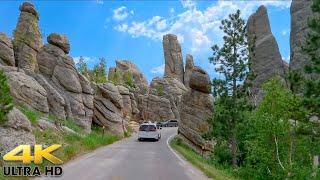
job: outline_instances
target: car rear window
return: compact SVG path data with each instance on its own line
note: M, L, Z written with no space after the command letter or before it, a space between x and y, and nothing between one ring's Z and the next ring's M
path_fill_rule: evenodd
M145 131L156 130L156 126L152 125L141 125L139 129L139 131Z

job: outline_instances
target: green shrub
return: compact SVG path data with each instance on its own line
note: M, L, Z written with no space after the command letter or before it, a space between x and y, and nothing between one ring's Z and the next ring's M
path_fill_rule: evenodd
M42 116L44 115L41 112L27 108L28 107L20 107L20 109L23 113L23 114L27 116L27 117L31 123L31 124L35 126L35 124L36 126L38 121L41 117Z
M7 83L7 78L3 71L1 69L0 72L0 124L4 123L6 119L6 115L13 107L13 100L11 96L10 95L10 91L9 87Z

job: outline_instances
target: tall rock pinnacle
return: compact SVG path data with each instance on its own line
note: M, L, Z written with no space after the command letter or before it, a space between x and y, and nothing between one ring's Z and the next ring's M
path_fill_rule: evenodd
M298 70L302 72L303 72L304 68L304 66L310 63L310 60L308 56L304 55L301 48L305 43L308 32L307 23L309 22L306 20L313 16L312 15L311 4L312 6L312 0L303 0L305 1L297 0L293 0L291 6L291 23L290 44L291 51L290 64L290 70Z
M14 32L14 37L13 44L15 55L16 63L18 67L22 68L31 72L35 72L38 71L38 66L36 58L37 54L40 49L42 45L42 41L41 34L39 30L39 26L38 23L39 19L39 15L32 3L24 2L20 7L21 12L19 18L16 28Z
M163 45L165 61L165 71L164 75L170 77L174 77L183 82L184 74L183 60L182 58L181 47L179 43L176 35L170 34L168 34L163 36Z
M247 28L249 41L249 46L253 47L252 68L253 71L256 76L252 83L253 87L253 92L256 96L258 101L262 98L261 90L261 85L266 82L271 78L277 75L284 77L285 75L285 65L282 60L281 55L279 51L278 45L275 38L271 32L267 11L267 10L264 6L260 6L256 12L249 17L248 22Z

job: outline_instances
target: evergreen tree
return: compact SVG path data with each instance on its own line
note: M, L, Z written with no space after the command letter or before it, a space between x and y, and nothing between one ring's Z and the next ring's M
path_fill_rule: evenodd
M7 78L3 71L1 69L0 72L0 123L3 123L6 119L6 115L13 107L13 100L11 96L10 95L10 90L8 85L7 84Z
M213 93L216 98L215 105L215 111L214 116L211 122L212 126L212 136L222 141L226 141L230 144L232 159L232 163L235 168L238 164L237 159L238 154L237 135L237 125L243 118L243 112L246 108L248 103L245 95L246 91L246 85L243 85L243 82L246 78L248 74L249 64L249 49L247 41L247 36L245 22L240 16L240 10L233 14L230 14L228 19L222 20L220 28L225 34L223 37L224 43L221 48L217 45L212 46L213 56L208 59L216 66L216 71L224 76L223 79L213 79Z
M307 37L305 46L301 50L310 57L310 64L305 67L305 71L309 76L304 82L304 106L308 109L309 113L308 119L313 117L320 118L320 0L313 0L312 9L314 15L308 22L309 33ZM320 127L319 123L313 122L313 124L309 127L307 132L312 138L313 146L314 148L312 152L311 152L317 162L319 154L320 148Z
M103 83L107 82L106 69L106 62L105 58L101 57L103 58L99 58L99 64L96 64L93 69L91 73L91 81L95 82L96 83Z
M88 79L90 79L88 66L87 65L83 57L81 56L80 55L79 62L77 64L77 71Z

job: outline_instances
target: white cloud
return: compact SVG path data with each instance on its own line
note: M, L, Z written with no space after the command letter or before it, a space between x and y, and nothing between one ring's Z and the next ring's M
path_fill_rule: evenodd
M158 66L151 69L151 73L156 74L160 74L160 75L164 74L165 64Z
M172 14L175 13L175 9L174 8L170 8L170 11L168 11Z
M161 41L164 34L171 33L176 34L180 43L182 44L182 47L186 49L187 53L193 53L196 60L199 59L203 60L202 65L207 66L209 62L207 58L211 53L210 47L214 44L221 44L223 33L219 28L221 20L227 18L229 14L233 13L239 8L241 11L242 18L247 19L261 4L270 7L274 7L278 9L290 8L291 1L280 1L276 0L272 1L250 1L250 4L246 1L227 1L221 0L213 2L207 8L199 10L195 1L187 0L182 0L181 3L184 10L180 13L170 13L167 17L163 17L156 15L147 19L140 21L135 20L130 22L129 21L115 25L115 29L121 32L127 33L134 38L141 37L145 37L157 41ZM174 8L168 8L169 12L174 12Z
M98 4L102 4L100 5L104 4L104 1L102 0L96 0L97 5Z
M128 25L124 23L125 24L122 24L118 26L115 27L115 30L122 32L126 32L128 28Z
M89 63L93 63L97 61L99 60L97 59L99 58L95 57L82 56L84 60L87 64ZM73 62L74 60L75 64L79 63L80 57L81 56L76 56L78 57L73 57Z
M287 36L285 35L289 34L289 30L287 29L285 29L281 31L281 35L283 36Z
M134 11L132 10L129 12L125 6L122 6L118 8L113 10L113 19L117 21L122 21L126 19L129 15L129 14L133 15L134 13Z

